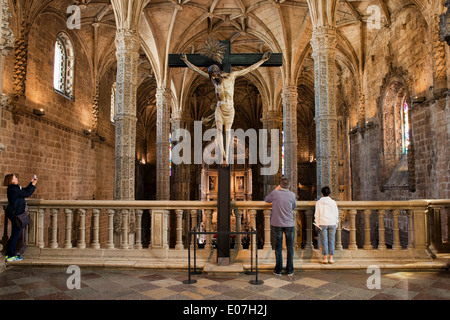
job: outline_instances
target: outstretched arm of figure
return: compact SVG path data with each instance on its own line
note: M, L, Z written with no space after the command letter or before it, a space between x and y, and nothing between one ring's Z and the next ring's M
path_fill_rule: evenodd
M208 78L209 78L209 75L205 72L200 69L196 66L189 62L185 53L182 53L179 55L181 60L184 61L187 66L192 70L198 73L202 76Z
M271 52L265 52L261 60L258 62L245 69L237 71L232 72L231 74L236 77L241 76L242 76L255 70L268 60L270 59Z

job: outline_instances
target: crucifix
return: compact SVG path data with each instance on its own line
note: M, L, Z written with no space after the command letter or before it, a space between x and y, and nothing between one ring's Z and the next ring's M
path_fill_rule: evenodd
M215 113L216 126L218 131L219 151L220 162L218 168L218 195L217 228L219 232L230 232L230 206L231 196L230 191L231 169L229 156L231 143L231 128L234 118L234 106L233 99L235 78L246 74L255 70L260 66L277 67L282 65L282 54L258 53L231 53L231 45L230 41L221 41L218 46L224 50L214 54L169 54L169 67L188 67L203 76L209 79L215 86L218 100ZM230 250L229 234L224 234L218 233L217 244L217 260L219 264L229 264ZM247 66L245 69L233 72L231 70L231 66ZM208 67L208 73L201 70L200 67ZM218 61L221 65L222 71L217 64Z

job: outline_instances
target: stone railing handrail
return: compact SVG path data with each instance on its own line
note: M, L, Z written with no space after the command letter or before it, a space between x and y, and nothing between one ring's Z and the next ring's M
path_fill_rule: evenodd
M157 201L153 200L57 200L27 199L28 206L47 208L61 208L65 207L78 208L122 208L145 209L151 208L156 209L190 209L194 208L201 209L217 209L217 201L212 201L162 200ZM338 208L343 210L350 209L362 210L365 209L411 209L429 207L446 207L450 206L450 199L438 199L434 200L420 200L398 201L337 201ZM231 201L231 208L253 209L260 210L271 208L271 204L263 201ZM316 201L297 201L297 210L304 210L315 206ZM3 206L7 205L7 199L0 199L0 205Z

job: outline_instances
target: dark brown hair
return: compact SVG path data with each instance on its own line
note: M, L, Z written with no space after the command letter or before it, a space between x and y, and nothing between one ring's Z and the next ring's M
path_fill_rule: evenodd
M281 188L286 189L288 189L290 185L289 180L287 178L283 178L280 180L280 184Z
M4 179L4 186L8 186L12 184L12 180L15 175L16 174L9 174L5 176Z

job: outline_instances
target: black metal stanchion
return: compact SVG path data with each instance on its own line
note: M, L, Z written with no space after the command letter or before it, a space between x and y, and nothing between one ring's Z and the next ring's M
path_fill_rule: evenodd
M256 244L255 253L256 254L255 261L256 259L255 264L256 264L255 269L256 269L255 274L255 280L250 280L249 283L255 285L260 285L264 283L262 280L258 280L258 248ZM255 236L256 236L256 232L252 227L252 232L255 232Z
M203 273L201 271L197 271L196 264L196 254L197 238L197 232L195 226L194 228L194 242L193 246L194 258L194 267L193 274L196 275Z
M184 284L192 284L197 282L197 280L192 280L191 277L190 254L190 238L192 234L192 233L190 230L188 233L188 280L183 281ZM194 253L194 257L195 259L195 255Z
M250 271L246 271L245 274L249 275L253 275L256 273L253 270L253 232L250 232L250 246L251 262L251 267ZM252 229L253 231L253 228Z
M201 274L201 271L197 271L196 266L196 243L194 245L194 269L192 273L191 268L191 259L190 246L191 236L194 235L194 241L196 242L196 238L197 234L216 234L213 232L197 232L195 227L194 229L188 232L188 280L183 281L184 284L190 284L198 282L190 278L192 274ZM261 280L258 280L258 251L257 244L255 249L256 257L256 272L253 271L253 235L257 236L257 232L252 228L252 232L215 232L220 233L247 234L251 234L251 245L250 249L251 253L251 271L244 273L251 275L256 274L255 280L251 280L250 283L255 285L259 285L265 283Z

